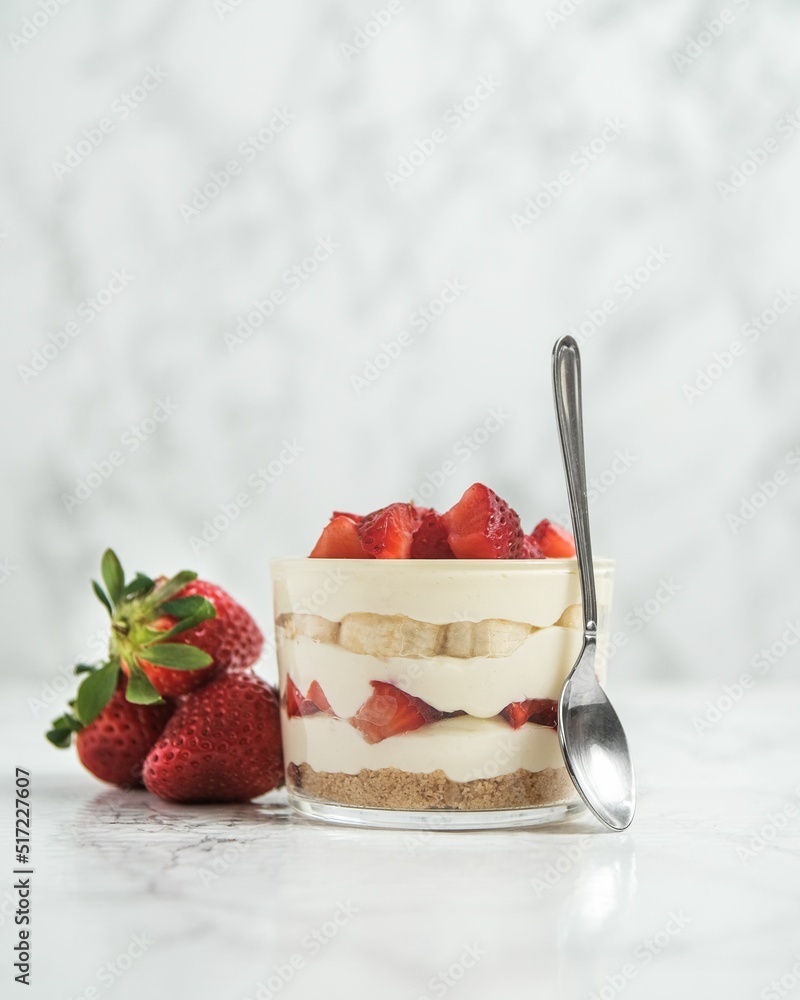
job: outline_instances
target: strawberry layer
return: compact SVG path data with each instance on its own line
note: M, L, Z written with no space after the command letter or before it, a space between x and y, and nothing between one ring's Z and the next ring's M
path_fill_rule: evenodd
M287 763L307 764L319 772L356 774L363 769L393 768L412 773L429 773L441 769L450 780L462 782L512 773L521 768L532 772L563 766L557 732L540 726L526 725L514 731L503 719L478 719L465 716L438 721L411 732L397 735L376 744L367 744L359 732L346 721L319 714L302 718L288 719L282 715L284 754Z
M381 658L356 653L302 636L280 643L281 670L290 676L301 691L305 692L317 680L336 715L345 718L352 716L372 693L370 682L374 680L389 683L442 712L464 711L472 717L487 719L499 714L508 703L530 699L558 699L562 684L580 652L582 636L577 630L553 626L534 633L511 655L501 658L475 657L467 660L440 656L423 659Z

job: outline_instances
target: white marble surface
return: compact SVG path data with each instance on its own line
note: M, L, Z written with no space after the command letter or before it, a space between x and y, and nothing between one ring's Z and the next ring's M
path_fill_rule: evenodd
M415 834L316 826L290 819L278 793L249 806L205 808L168 805L143 792L120 794L84 774L70 754L59 754L31 732L22 709L22 690L3 707L3 893L8 891L11 864L9 776L17 763L32 771L33 838L33 982L26 995L41 1000L93 1000L89 986L117 1000L192 996L196 1000L252 1000L280 967L300 966L276 994L283 997L390 998L520 996L589 1000L611 982L625 997L659 1000L715 998L769 1000L773 980L792 996L798 987L800 868L800 740L797 736L798 687L784 683L750 690L700 737L693 722L719 692L694 685L652 685L615 692L636 756L640 786L638 816L626 835L606 834L586 818L539 831ZM3 995L11 995L8 953L14 936L4 896L2 909Z

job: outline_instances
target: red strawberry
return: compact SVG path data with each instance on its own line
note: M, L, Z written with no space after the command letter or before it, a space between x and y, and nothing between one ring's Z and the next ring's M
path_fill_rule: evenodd
M415 512L419 523L413 535L410 553L410 558L421 559L451 559L456 558L447 540L447 531L442 522L441 517L435 510L416 507Z
M312 682L305 697L301 693L290 677L287 676L286 685L286 711L289 718L305 716L321 712L331 711L331 707L321 687L317 681Z
M524 536L522 551L520 557L522 559L544 559L545 556L538 544L531 536Z
M358 519L348 514L335 513L326 527L309 555L313 558L367 558L358 536Z
M530 699L520 702L512 702L502 710L501 714L511 726L515 730L519 728L526 722L530 722L553 729L557 728L557 703L551 699Z
M143 777L148 790L165 799L182 802L245 801L268 792L283 783L283 771L278 700L272 687L251 671L233 670L219 675L183 700L145 761Z
M367 743L376 743L395 735L415 730L426 724L442 718L442 713L432 707L422 700L409 695L389 683L377 681L371 681L374 692L360 707L355 715L348 721L360 731Z
M382 559L393 558L406 559L410 554L413 534L417 524L417 520L414 507L406 503L395 503L365 516L358 527L358 534L365 553L369 556Z
M536 527L530 536L532 540L536 542L545 556L551 558L570 558L576 555L574 537L569 530L544 518Z
M467 489L460 501L442 516L441 520L448 533L449 545L457 558L519 558L523 547L524 536L517 513L501 498L485 485L477 483Z
M106 706L92 722L77 732L76 745L79 758L84 766L99 779L123 787L140 787L142 783L142 768L146 757L173 713L175 705L171 702L154 705L137 705L125 700L124 684L120 681Z
M263 635L250 615L222 588L202 580L192 580L165 604L191 597L203 599L209 602L215 613L195 626L172 637L171 642L195 647L207 654L211 661L208 666L190 670L173 669L149 663L140 657L136 661L159 694L173 696L184 694L205 683L221 669L242 669L250 667L257 661L263 646ZM178 619L169 614L161 614L149 622L149 627L157 632L167 632L178 624ZM130 673L128 663L123 658L122 665L125 672ZM121 656L125 643L118 642ZM158 645L152 648L158 655Z

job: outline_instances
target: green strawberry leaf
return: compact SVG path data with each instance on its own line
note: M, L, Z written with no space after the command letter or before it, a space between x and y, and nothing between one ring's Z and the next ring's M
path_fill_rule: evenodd
M110 616L113 616L113 609L111 603L103 590L95 580L92 580L92 587L97 597L106 608Z
M177 594L189 583L197 578L197 574L192 571L181 571L169 580L164 583L155 590L152 596L157 607Z
M108 594L114 607L118 604L124 589L124 575L120 562L113 550L109 548L104 552L101 562L102 577Z
M147 576L141 573L137 573L135 577L124 588L122 594L123 599L144 595L153 589L155 585L153 580Z
M98 669L97 665L86 664L80 663L76 663L73 672L77 675L84 673L91 673Z
M142 705L161 704L164 700L152 684L144 672L137 664L132 664L126 690L126 700L132 703Z
M195 613L201 607L207 605L214 608L207 599L199 595L191 595L189 596L176 598L160 604L159 610L165 614L181 619Z
M120 666L119 660L114 657L99 669L87 674L78 690L76 702L77 714L83 724L87 725L96 719L111 699L115 689Z
M192 671L210 665L213 661L210 655L197 647L186 644L173 644L161 642L139 651L138 657L152 664L172 669Z
M46 739L58 748L64 749L70 746L72 734L72 729L65 727L55 727L46 733Z
M205 598L198 595L193 595L188 597L175 599L162 605L160 610L179 618L178 622L168 631L160 634L155 641L161 643L194 627L206 620L216 617L216 610L213 604ZM176 610L167 610L179 606L178 611L182 610L183 614L176 614Z

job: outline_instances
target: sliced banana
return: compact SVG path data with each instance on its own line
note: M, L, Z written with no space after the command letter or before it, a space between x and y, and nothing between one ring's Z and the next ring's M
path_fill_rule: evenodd
M583 621L583 616L582 605L577 604L567 607L561 616L555 624L562 627L582 630L584 626Z
M389 616L370 613L352 613L345 616L342 621L339 638L340 645L349 651L383 658L396 657L422 658L435 656L440 650L443 626L422 622L403 616Z

